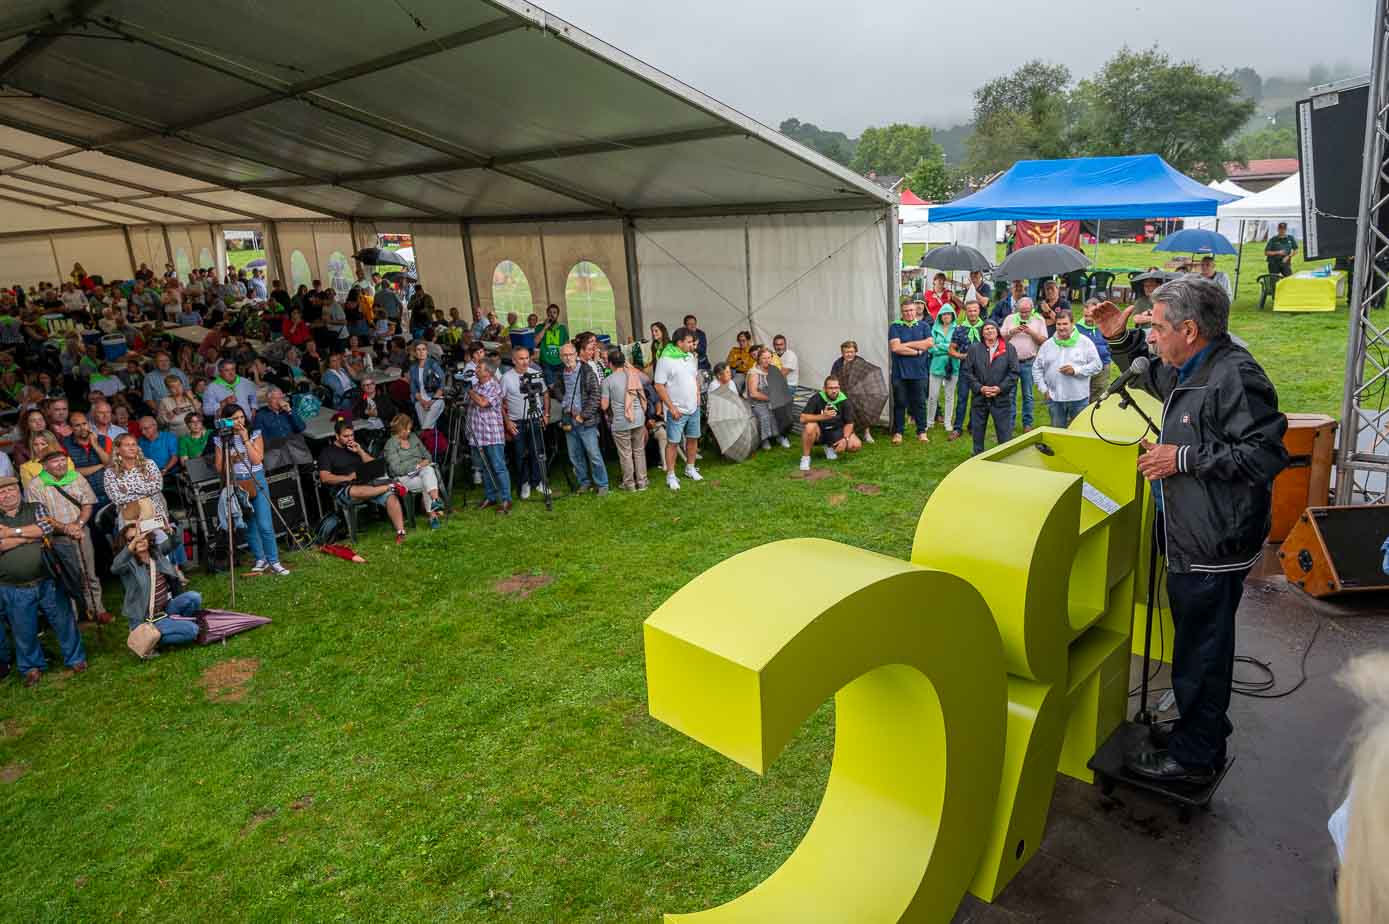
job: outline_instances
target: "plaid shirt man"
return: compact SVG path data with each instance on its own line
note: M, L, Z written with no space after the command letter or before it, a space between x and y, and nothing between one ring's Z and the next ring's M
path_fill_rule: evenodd
M468 414L467 431L469 441L473 446L502 445L505 441L501 403L502 399L502 386L496 378L490 378L487 382L476 385L473 390L489 402L489 406L485 407L474 405Z

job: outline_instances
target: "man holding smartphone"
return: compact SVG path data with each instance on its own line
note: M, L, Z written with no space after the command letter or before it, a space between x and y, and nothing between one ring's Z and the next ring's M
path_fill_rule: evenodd
M318 459L319 476L322 483L334 489L336 497L344 503L367 502L383 507L396 532L396 544L403 543L405 536L404 521L400 498L404 492L403 486L394 483L380 484L356 484L356 472L359 464L375 461L356 441L351 422L340 418L334 423L334 437L322 450Z

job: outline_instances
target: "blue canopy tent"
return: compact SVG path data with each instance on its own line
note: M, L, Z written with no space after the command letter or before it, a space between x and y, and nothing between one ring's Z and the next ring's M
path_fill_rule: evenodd
M1241 198L1201 184L1173 168L1156 154L1125 156L1019 161L990 185L971 195L931 209L930 220L944 222L1019 220L1116 219L1215 216L1219 206ZM1102 239L1097 225L1096 240Z

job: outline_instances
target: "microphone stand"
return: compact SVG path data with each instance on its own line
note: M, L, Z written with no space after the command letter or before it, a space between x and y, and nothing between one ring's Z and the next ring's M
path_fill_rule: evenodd
M1124 385L1120 385L1113 393L1120 396L1119 409L1124 410L1132 408L1145 422L1149 430L1155 435L1160 435L1160 429L1153 420L1132 397Z

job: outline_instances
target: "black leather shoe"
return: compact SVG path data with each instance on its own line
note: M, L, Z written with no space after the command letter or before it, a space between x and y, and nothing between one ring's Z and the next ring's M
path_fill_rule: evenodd
M1128 757L1125 762L1125 768L1135 775L1158 782L1175 782L1201 785L1210 783L1215 778L1215 770L1208 768L1188 768L1177 761L1165 750L1139 752Z
M1154 748L1159 750L1163 750L1167 749L1175 726L1170 723L1156 723L1149 727L1148 739Z

